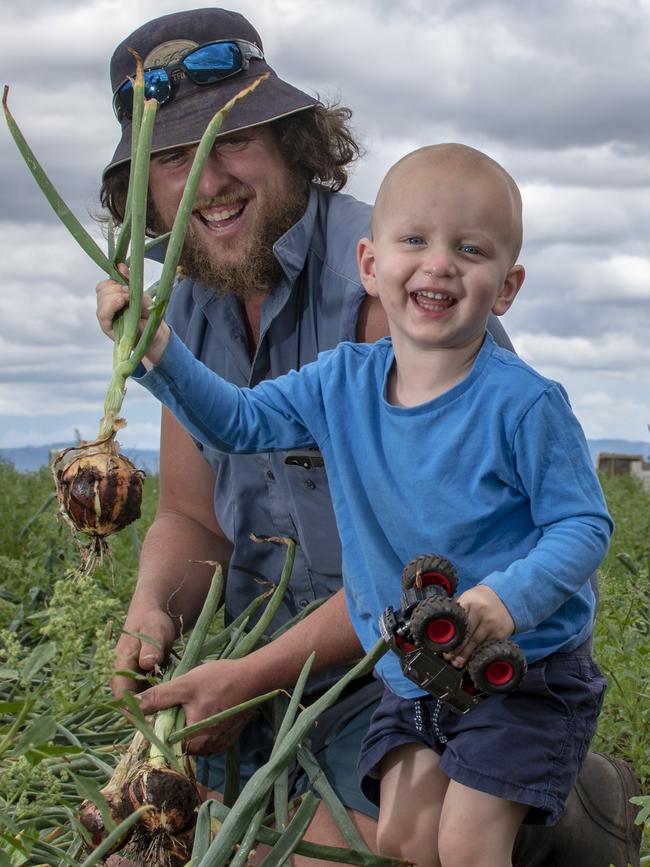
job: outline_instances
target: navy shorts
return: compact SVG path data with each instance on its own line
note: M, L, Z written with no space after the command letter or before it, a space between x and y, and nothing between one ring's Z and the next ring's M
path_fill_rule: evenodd
M382 693L381 685L370 677L371 682L345 697L319 718L306 744L315 756L328 781L344 805L374 819L378 817L378 808L362 794L354 769L359 755L360 747ZM256 770L268 761L273 743L272 725L261 713L244 728L239 740L240 768L240 790ZM209 789L223 793L225 781L225 760L223 754L207 757L199 757L197 763L197 781ZM308 789L310 781L299 766L290 767L290 794L292 798Z
M530 665L523 682L511 694L490 696L467 714L461 716L430 695L415 699L404 699L387 690L373 717L359 757L358 770L362 790L367 798L378 804L380 788L379 769L381 761L391 750L408 743L424 744L440 755L440 768L450 778L468 787L530 806L524 823L553 825L560 817L594 733L607 682L585 644L573 652L557 653Z

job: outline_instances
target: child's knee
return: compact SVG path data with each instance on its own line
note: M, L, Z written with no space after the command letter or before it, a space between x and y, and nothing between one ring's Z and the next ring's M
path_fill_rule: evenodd
M401 850L403 843L403 836L395 826L395 824L386 819L383 819L380 812L377 829L377 849L380 854L385 856L401 858L403 854Z
M390 857L416 864L420 867L442 867L438 855L434 832L428 835L426 839L419 839L411 834L404 834L404 829L399 827L396 823L380 822L377 829L377 851L382 856Z
M438 836L438 850L441 867L467 867L471 865L482 863L481 859L484 854L483 847L479 844L478 833L472 834L470 829L466 829L466 833L459 835L456 828L452 832L441 825Z
M519 821L500 821L498 817L493 817L493 821L487 820L469 821L467 813L460 815L456 816L443 812L438 829L438 854L442 867L501 867L501 865L510 865L516 830L519 825Z

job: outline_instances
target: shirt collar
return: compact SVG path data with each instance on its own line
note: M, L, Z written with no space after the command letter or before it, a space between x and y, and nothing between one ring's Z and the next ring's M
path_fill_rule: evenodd
M319 195L317 186L311 183L307 206L303 216L283 235L276 242L273 247L274 253L290 284L294 282L302 271L314 236L314 230L317 216Z

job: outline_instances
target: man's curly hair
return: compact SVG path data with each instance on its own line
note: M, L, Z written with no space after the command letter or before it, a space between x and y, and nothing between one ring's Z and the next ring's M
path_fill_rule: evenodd
M306 184L313 181L333 191L340 191L348 181L348 167L361 155L361 148L348 124L352 114L350 109L340 106L329 106L319 104L312 109L299 112L274 121L269 124L288 168L297 178L303 178ZM100 192L100 203L118 225L123 223L129 176L129 163L125 162L109 172L102 185Z

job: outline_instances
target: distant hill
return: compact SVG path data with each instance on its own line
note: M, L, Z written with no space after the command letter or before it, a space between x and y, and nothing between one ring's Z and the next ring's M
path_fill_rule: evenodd
M19 472L33 472L48 464L50 451L65 448L66 444L58 444L0 449L0 458L12 462ZM599 452L614 452L626 454L640 454L646 459L650 454L650 442L630 441L622 439L598 439L588 441L591 455L595 465ZM159 455L158 450L150 449L127 449L123 451L137 466L152 474L157 474L159 470Z
M650 443L646 441L631 441L620 439L600 439L596 440L588 440L590 451L595 464L599 453L640 454L646 460L650 454Z
M73 444L69 443L55 443L38 446L30 446L0 449L0 459L11 462L19 472L34 472L49 464L51 450L59 450ZM157 449L134 449L124 448L124 452L138 467L152 474L157 474L159 469L159 454Z

